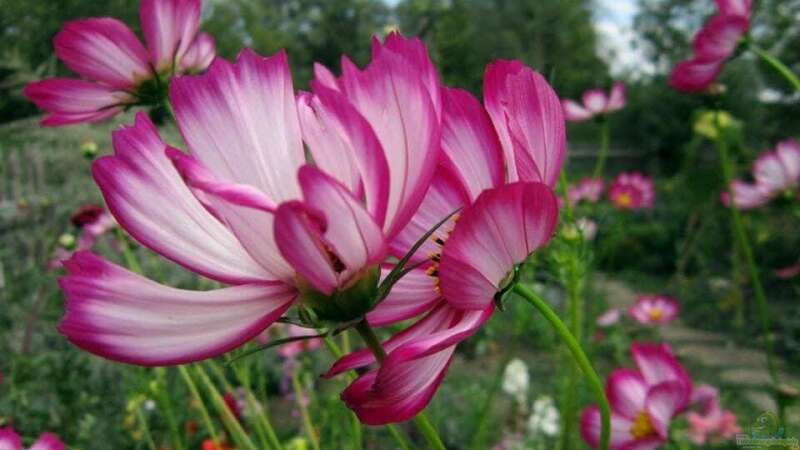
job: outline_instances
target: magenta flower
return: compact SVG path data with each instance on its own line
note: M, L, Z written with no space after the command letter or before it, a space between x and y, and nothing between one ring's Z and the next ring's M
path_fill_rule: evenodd
M571 186L568 191L568 198L571 204L575 205L584 200L593 203L598 202L605 190L605 183L602 179L584 178L575 185Z
M176 289L153 282L91 254L79 251L66 265L70 275L60 280L67 298L66 313L60 328L69 340L88 351L113 360L148 366L178 364L211 357L238 347L260 333L299 300L326 320L349 321L369 311L388 243L408 222L426 193L439 153L438 90L431 94L421 71L412 69L421 42L392 35L364 72L350 66L341 80L342 92L316 84L313 93L295 98L285 53L263 58L246 49L234 65L218 57L205 75L177 77L169 88L175 116L190 153L167 147L145 115L139 114L134 124L113 133L114 155L99 158L92 170L109 208L122 227L146 247L196 273L232 286L201 292ZM303 138L317 165L305 164Z
M739 180L732 181L731 186L733 197L733 203L730 199L730 193L724 191L721 195L721 201L728 207L732 202L738 209L753 209L764 205L777 196L783 193L797 188L800 181L800 144L791 138L778 143L774 151L767 151L761 154L753 165L753 183L749 183Z
M72 224L80 230L80 235L74 246L60 246L56 248L53 255L48 262L48 268L52 270L63 267L64 262L70 259L76 251L81 251L90 250L101 236L113 229L117 224L113 217L102 206L89 204L81 207L71 218Z
M205 70L214 58L215 46L212 36L198 32L200 22L201 0L141 0L140 17L146 48L127 25L114 18L91 18L68 22L54 39L56 55L66 66L79 75L81 79L55 78L29 83L24 90L25 96L49 114L42 121L43 126L58 126L105 120L134 105L159 103L161 92L171 76L182 73Z
M618 209L629 210L652 209L655 197L655 189L652 179L638 172L624 172L619 174L609 187L608 192L609 199Z
M65 450L66 446L57 436L51 433L43 433L27 450ZM23 446L21 437L10 427L0 428L0 449L5 450L26 450Z
M594 89L586 91L583 95L582 100L582 105L573 100L563 100L562 103L565 119L572 122L582 122L597 117L601 117L624 108L626 101L625 85L621 82L615 82L608 96L602 89Z
M558 214L557 200L550 188L557 182L565 151L564 121L559 102L553 90L540 75L517 61L497 61L487 68L484 88L485 110L475 98L465 91L443 88L442 154L437 174L418 212L391 245L393 254L404 255L426 230L460 207L464 207L457 221L453 219L434 233L415 255L413 261L422 264L399 281L385 300L366 317L373 326L388 325L426 313L424 317L386 341L384 347L388 355L381 365L364 373L342 393L342 398L364 423L376 425L410 419L425 408L443 380L457 344L475 333L494 313L493 299L515 269L528 255L548 242L554 231ZM325 376L329 377L348 370L371 365L376 361L370 350L362 350L339 359Z
M670 78L670 85L677 90L689 92L697 92L706 90L716 79L721 72L726 61L733 56L742 39L749 31L752 0L717 0L719 14L710 19L696 35L693 42L694 57L680 63L674 68Z
M629 308L628 314L641 324L648 325L664 325L669 323L676 319L680 310L680 304L676 299L664 296L639 296L635 304Z
M669 347L665 345L634 344L630 347L637 369L617 369L609 376L606 387L606 393L612 406L610 450L642 450L659 448L668 441L670 423L675 416L686 409L691 398L691 379L673 355ZM592 448L597 448L600 440L601 418L599 409L593 405L584 410L581 420L581 436Z
M689 425L689 440L698 445L703 445L709 443L717 443L731 439L743 430L738 426L736 416L731 410L722 410L717 389L709 385L699 385L692 392L692 404L697 406L697 411L692 411L687 414L687 418Z

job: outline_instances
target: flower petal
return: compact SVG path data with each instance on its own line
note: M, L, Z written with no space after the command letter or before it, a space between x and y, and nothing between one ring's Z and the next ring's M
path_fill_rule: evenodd
M130 102L134 99L127 93L113 88L89 81L63 78L53 78L30 83L23 90L25 96L48 114L41 122L43 126L59 126L77 123L102 121L119 113L123 110L125 104Z
M341 93L314 82L314 96L308 94L299 96L298 107L304 139L307 144L317 166L347 186L354 195L361 197L360 191L363 189L368 210L377 223L382 225L385 217L389 191L389 171L383 149L369 124Z
M740 40L749 27L749 21L743 16L717 15L708 22L696 35L693 44L696 59L703 61L723 61L729 58L734 52L739 44Z
M716 0L716 2L721 14L726 15L738 15L746 18L750 18L752 11L752 0Z
M796 184L800 179L800 143L793 139L788 139L778 143L775 152L777 156L780 160L787 179L787 187Z
M581 435L586 442L593 448L597 448L599 444L601 432L601 415L597 406L591 406L583 410L581 418ZM611 416L610 443L610 448L618 449L634 440L630 433L632 422L628 419L612 412Z
M208 33L198 33L192 44L180 60L180 66L183 71L202 71L208 68L211 64L216 56L216 43L214 38Z
M644 409L648 388L647 384L640 373L634 370L628 369L616 369L609 377L606 386L606 392L612 408L615 413L632 420Z
M273 278L250 257L232 233L203 207L192 194L164 152L166 147L153 125L144 113L139 113L134 126L121 128L113 133L114 155L99 158L92 167L93 175L114 217L133 237L152 250L198 273L223 282L236 284Z
M7 427L5 428L0 428L0 449L7 450L23 450L21 438L11 427Z
M252 185L261 190L275 202L299 198L299 189L293 177L304 162L304 156L291 78L286 54L282 52L264 59L247 48L240 55L235 65L218 57L204 75L184 76L171 81L170 96L180 130L192 153L221 181Z
M592 112L586 109L580 104L572 100L562 100L562 107L564 114L566 120L573 122L582 122L591 119L594 115Z
M427 274L425 269L417 268L404 275L392 288L388 296L371 311L366 315L371 327L381 327L412 318L417 316L433 307L441 298L436 285L436 278ZM386 276L390 269L385 267L382 271L382 277Z
M667 381L658 384L652 387L647 394L646 405L646 410L656 431L661 438L667 439L669 435L669 426L672 418L685 407L686 387L681 382L675 381Z
M201 0L142 0L140 7L140 19L142 30L151 58L152 64L160 71L182 64L182 58L186 53L194 40L200 24Z
M673 381L677 382L683 386L684 394L678 409L682 410L688 405L691 396L692 384L690 376L674 356L668 344L649 344L635 343L631 345L631 352L636 365L647 384L651 387L666 381Z
M442 136L443 164L451 169L468 191L471 199L476 198L483 190L501 185L504 181L504 168L502 148L490 118L480 103L468 91L447 88L442 89L444 105L444 111L442 127Z
M488 66L484 81L484 92L486 108L494 124L504 150L507 172L507 181L512 182L519 180L542 182L553 187L558 180L566 151L566 138L564 120L561 103L555 92L541 75L517 61L496 61Z
M168 149L167 154L193 191L194 196L230 229L250 256L270 274L270 278L292 283L294 271L285 259L281 256L274 238L274 216L278 206L261 191L250 185L222 182L216 179L213 174L194 158L174 149Z
M697 59L691 59L680 63L674 68L670 76L669 84L675 89L686 92L698 92L703 91L711 85L721 72L723 67L723 62L714 60L712 61L704 61Z
M736 208L743 210L753 209L767 204L771 199L773 195L769 192L769 188L763 185L747 183L740 180L731 181L730 192L721 192L721 200L724 205L730 207L732 202ZM731 203L731 192L733 199Z
M112 18L93 18L68 22L53 40L57 57L70 69L82 76L121 89L133 88L142 81L152 77L147 54L140 41L124 23Z
M364 71L360 71L347 61L343 61L343 74L340 81L343 90L350 101L372 127L385 153L388 162L390 186L386 218L383 228L387 237L391 238L402 230L417 209L429 187L439 157L441 124L436 111L434 98L427 87L428 80L417 69L420 62L410 63L405 51L398 53L393 45L384 45Z
M585 92L582 98L584 106L586 109L595 114L601 113L605 113L609 102L609 99L604 91L600 89L593 89Z
M292 303L297 293L292 288L280 282L250 284L202 292L181 290L161 285L126 270L87 252L78 252L65 265L70 275L58 280L66 296L66 313L59 330L74 344L94 354L117 361L147 366L180 364L212 357L236 348L251 339L281 316Z
M792 186L794 182L791 178L784 163L783 158L780 157L777 151L763 152L755 162L753 168L753 176L756 182L756 185L762 187L766 192L773 193L777 193Z
M407 420L413 417L427 406L445 375L456 345L476 332L491 316L494 310L493 304L482 311L468 311L458 310L443 304L420 321L383 344L388 354L380 368L364 374L342 393L342 399L357 415L362 422L371 425L379 425Z
M554 233L558 217L558 205L556 197L546 185L539 183L523 183L519 182L489 190L480 195L474 204L465 210L444 246L439 271L442 292L445 298L455 307L470 309L483 309L491 302L501 283L515 266L523 261L534 251L547 243Z
M607 108L607 112L617 111L625 107L626 101L626 92L624 83L620 82L616 82L612 87L610 94Z
M28 450L65 450L66 448L65 444L54 434L50 433L43 433L37 440Z

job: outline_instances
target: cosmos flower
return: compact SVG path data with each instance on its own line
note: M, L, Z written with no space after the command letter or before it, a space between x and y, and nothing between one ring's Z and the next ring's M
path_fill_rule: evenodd
M601 179L585 178L569 188L568 193L568 198L571 204L575 205L584 200L594 204L599 201L605 189L605 182Z
M113 217L102 206L91 204L81 206L71 218L71 222L80 232L77 242L71 234L64 234L59 240L59 244L50 260L48 262L48 268L52 270L57 269L62 267L64 262L71 258L76 251L81 251L90 250L101 236L114 228L117 224Z
M645 325L663 325L671 322L677 317L680 310L680 305L676 299L664 296L639 296L635 304L629 308L628 314L638 322Z
M408 223L427 190L439 153L438 91L431 94L422 75L411 66L422 43L393 34L364 71L349 66L338 91L316 83L313 92L295 97L285 53L265 58L245 49L234 65L218 57L205 75L177 77L170 86L170 96L179 128L190 153L167 147L148 118L140 112L134 124L113 133L114 154L96 160L92 171L112 214L129 234L145 246L192 271L230 286L206 291L190 291L164 286L84 251L65 263L69 275L59 280L68 300L60 331L80 348L113 360L147 366L179 364L208 358L238 347L260 333L299 301L322 319L345 322L360 317L372 307L380 265L386 255L387 243ZM306 164L302 139L307 144L316 165Z
M689 425L689 440L698 445L703 445L709 443L717 443L731 439L743 430L738 426L736 416L732 411L721 409L718 390L712 386L703 384L694 388L692 395L692 403L698 410L688 412L687 417Z
M27 450L65 450L66 446L57 436L51 433L43 433ZM8 427L4 428L0 428L0 449L5 450L26 450L23 446L21 437L11 428Z
M582 105L573 100L563 100L562 103L565 119L572 122L582 122L597 117L602 117L612 112L620 110L625 107L626 99L625 85L621 82L615 82L609 94L600 89L594 89L586 91L583 95L582 100Z
M677 90L688 92L697 92L706 90L716 79L724 68L725 62L733 56L742 39L749 31L752 0L716 0L720 12L710 19L695 36L693 43L693 57L680 63L674 68L670 78L670 85Z
M686 409L691 398L691 380L684 369L675 358L667 345L634 344L631 350L637 369L617 369L607 379L606 392L612 408L610 450L623 450L656 449L666 443L669 437L669 426L674 417ZM581 435L592 448L597 448L600 440L601 418L599 409L594 405L584 409L581 420Z
M617 308L612 308L607 311L601 315L597 317L596 322L598 326L605 328L612 326L616 324L620 321L622 315L622 311Z
M727 206L734 205L739 209L743 210L756 208L764 205L779 195L797 188L800 181L800 144L791 138L778 143L774 151L764 151L755 162L752 170L754 182L750 183L739 180L732 181L730 189L732 193L722 192L721 201ZM731 202L731 193L734 201Z
M199 33L201 0L142 0L140 6L140 19L146 48L129 27L117 19L105 17L84 19L68 22L54 39L56 55L66 66L79 75L81 79L53 78L30 83L24 88L24 95L49 114L42 121L43 126L58 126L105 120L136 104L156 104L160 102L170 78L178 74L204 70L214 58L215 46L213 38L205 33Z
M618 175L609 187L608 194L609 200L619 209L628 210L652 209L655 197L655 189L652 179L638 172L623 172Z
M487 68L484 81L485 108L468 92L443 87L442 157L432 185L416 215L390 246L394 255L401 256L429 229L460 207L464 207L457 220L452 219L441 227L415 254L412 262L420 265L399 281L385 300L366 317L373 326L383 326L426 314L421 319L383 343L388 357L379 365L364 373L343 392L342 398L365 423L376 425L411 419L426 406L442 381L458 343L475 333L494 313L493 296L505 286L510 273L533 252L547 244L555 229L558 215L558 204L551 187L557 182L565 154L565 137L563 116L558 98L542 76L517 61L496 61ZM360 350L337 361L326 376L373 364L376 359L369 350Z

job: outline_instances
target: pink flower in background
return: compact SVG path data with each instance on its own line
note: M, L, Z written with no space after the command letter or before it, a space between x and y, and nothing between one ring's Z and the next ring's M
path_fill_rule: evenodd
M800 144L791 138L778 143L774 151L767 151L762 153L755 162L752 169L754 182L750 183L735 179L731 184L733 202L728 192L722 192L721 201L727 206L733 205L742 210L757 208L764 205L777 196L783 193L797 188L800 181Z
M609 327L614 325L618 323L622 316L622 311L618 308L612 308L607 311L601 315L597 317L596 322L598 326L603 327Z
M628 314L640 323L647 325L663 325L671 322L677 317L680 310L680 304L676 299L664 296L639 296L635 304L629 308Z
M198 274L232 286L200 292L164 286L86 252L79 252L65 264L69 275L59 280L68 301L60 331L77 346L109 359L146 366L179 364L215 356L244 344L277 320L301 295L320 316L346 315L348 321L367 311L371 304L339 304L348 288L374 289L388 243L408 223L427 191L439 153L438 91L428 91L423 74L413 68L421 56L419 41L392 35L363 72L351 66L341 80L341 91L314 84L314 93L295 97L285 53L265 58L245 49L234 65L218 57L205 75L177 77L169 86L177 123L190 154L166 146L147 117L140 112L134 124L113 133L114 154L94 161L93 174L114 217L141 244ZM306 142L317 166L306 164L302 139Z
M736 415L731 411L722 409L720 405L718 389L706 384L695 387L692 394L692 403L698 410L687 413L687 418L689 425L689 438L694 444L701 445L729 440L742 431L738 425Z
M582 100L582 105L572 100L563 100L562 103L566 121L577 122L582 122L596 117L603 116L615 111L621 110L625 106L626 100L625 85L621 82L615 82L609 94L600 89L594 89L586 91L583 95Z
M603 179L585 178L576 184L570 187L568 191L568 197L570 202L574 205L584 200L594 204L599 201L605 189L605 183Z
M652 209L655 197L655 189L652 179L638 172L623 172L617 176L608 189L608 194L609 199L618 209L631 210Z
M557 96L542 76L517 61L496 61L486 69L484 92L486 109L468 92L443 87L442 158L432 185L415 217L391 245L393 254L400 257L433 225L460 207L464 207L459 216L437 230L413 257L412 262L422 264L399 281L385 300L366 317L373 326L388 325L426 313L424 317L383 343L388 355L383 363L363 374L343 392L342 398L365 423L376 425L410 419L427 406L444 377L458 343L473 335L494 313L493 297L511 271L532 252L547 244L554 231L558 214L557 202L551 188L557 181L565 153L564 121ZM329 377L348 370L371 365L376 361L370 351L362 350L341 358L325 376Z
M21 437L11 428L7 427L5 428L0 428L0 450L25 450ZM43 433L27 450L65 450L66 446L57 436L51 433Z
M693 57L680 63L674 68L670 78L670 85L677 90L688 92L697 92L706 90L716 79L722 71L725 63L735 52L741 40L746 34L750 28L751 0L717 0L719 13L708 21L695 37L693 43Z
M779 269L775 270L775 276L782 279L790 279L796 277L800 274L800 263L799 263Z
M612 408L610 448L614 450L655 449L660 447L668 441L670 422L688 406L692 393L691 379L666 345L639 344L633 343L631 350L637 369L617 369L609 376L606 386L606 393ZM584 410L581 420L581 436L592 448L597 448L600 440L601 418L599 409L593 405Z
M102 206L89 204L81 207L78 210L71 218L71 223L80 230L80 235L77 241L74 245L67 246L61 245L57 247L52 258L48 262L48 268L52 270L61 268L66 261L77 251L90 250L101 236L114 228L117 224L114 218Z
M128 26L116 19L104 17L84 19L68 22L54 39L55 50L58 57L66 66L79 75L81 79L55 78L29 83L24 90L25 96L49 114L42 121L43 126L60 126L86 122L95 122L107 119L134 105L144 101L143 97L159 96L160 84L167 85L169 77L180 73L205 70L214 58L215 46L212 36L198 32L200 22L201 0L141 0L140 17L146 48Z

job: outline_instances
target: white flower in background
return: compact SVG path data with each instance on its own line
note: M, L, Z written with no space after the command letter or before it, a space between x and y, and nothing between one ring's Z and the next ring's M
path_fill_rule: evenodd
M509 362L504 371L502 386L503 391L515 398L521 404L525 406L530 382L528 367L521 359L515 358Z
M533 403L533 411L528 421L527 427L530 435L535 436L542 434L550 437L555 436L559 433L560 426L559 422L560 418L558 410L555 406L552 398L548 396L541 396Z
M592 241L595 237L597 233L597 223L591 219L585 218L581 218L576 221L577 227L581 232L585 241Z

